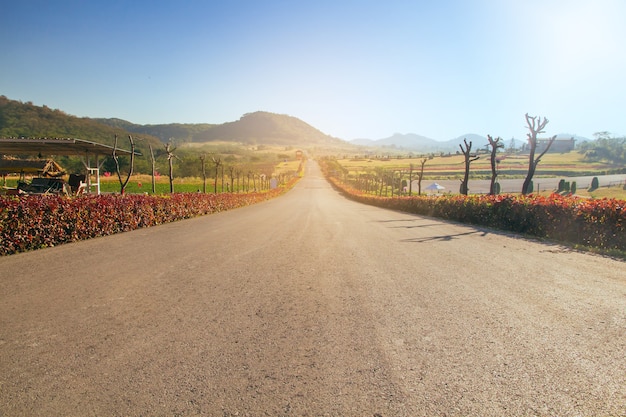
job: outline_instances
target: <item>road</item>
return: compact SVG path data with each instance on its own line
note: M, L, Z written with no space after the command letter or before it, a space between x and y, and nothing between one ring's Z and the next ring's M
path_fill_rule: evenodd
M626 269L623 262L488 230L362 205L345 199L330 187L312 161L299 185L282 197L245 208L118 235L0 258L0 416L593 416L626 416Z

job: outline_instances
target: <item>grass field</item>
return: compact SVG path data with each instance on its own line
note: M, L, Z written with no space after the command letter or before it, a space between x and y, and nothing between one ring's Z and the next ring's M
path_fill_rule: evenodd
M618 167L609 164L583 161L583 154L574 151L569 153L559 154L545 154L538 166L537 175L557 175L574 174L601 175L607 171ZM353 158L337 160L343 167L354 173L365 173L379 169L407 171L412 163L415 169L420 169L423 158L400 158L378 159ZM424 169L425 178L432 179L456 177L464 172L464 155L451 155L449 156L439 156L427 159ZM501 178L520 176L524 176L528 168L528 155L504 154L499 156L500 162L498 166ZM470 171L474 176L481 175L490 176L491 166L489 154L480 154L480 159L471 163Z
M543 156L535 174L535 178L550 177L590 176L601 175L625 167L603 163L583 161L583 155L576 151L566 153L549 153ZM387 171L403 171L406 175L412 163L414 172L419 171L423 158L389 158L385 159L369 158L345 158L336 161L352 176L356 176L360 174L374 174L382 170ZM424 179L428 181L447 179L461 179L465 168L463 155L445 155L427 159L424 168ZM528 170L528 155L510 154L501 154L499 158L498 170L500 179L515 178L524 178ZM602 187L590 192L584 189L577 190L577 195L594 198L611 198L626 199L626 191L621 187ZM490 154L480 154L480 159L471 163L470 168L470 179L491 179L491 173Z
M126 193L152 193L152 176L145 174L131 176L126 188ZM200 177L186 177L176 178L175 176L173 183L175 192L199 192L203 190L203 179ZM103 193L120 193L120 183L116 173L109 176L100 175L100 191ZM274 176L278 176L282 174L288 174L297 172L301 162L294 159L285 159L274 166ZM155 180L155 194L165 194L170 192L169 176L164 175L159 175ZM7 176L4 181L0 180L0 194L2 189L13 188L17 187L19 176ZM217 192L223 192L230 191L230 177L225 173L223 186L221 176L217 183ZM206 185L206 192L211 193L215 192L215 179L207 176ZM234 183L235 192L243 192L246 186L242 177L238 185L236 179ZM252 189L255 184L259 188L258 175L255 181L251 181L249 188ZM125 174L121 178L125 180ZM28 183L31 178L27 178Z

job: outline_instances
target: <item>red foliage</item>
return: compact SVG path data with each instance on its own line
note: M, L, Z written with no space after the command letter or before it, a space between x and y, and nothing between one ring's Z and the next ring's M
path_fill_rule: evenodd
M228 193L218 194L184 193L156 196L137 194L115 195L88 195L74 198L52 195L36 195L24 197L0 197L0 256L101 236L147 227L249 205L275 197L283 193L294 185L297 178L284 186L267 192L238 194Z
M368 195L347 187L331 176L331 183L351 198L361 202L387 208L506 230L559 241L606 249L626 250L626 201L614 199L584 199L556 194L546 197L535 195L472 195L468 196L460 195L428 197L424 196L400 197L381 197Z

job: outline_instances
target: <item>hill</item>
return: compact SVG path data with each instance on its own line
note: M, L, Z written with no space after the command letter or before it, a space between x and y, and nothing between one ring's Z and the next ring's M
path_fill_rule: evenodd
M113 146L115 134L122 138L131 133L120 126L107 126L93 119L75 117L57 109L52 109L46 106L35 106L31 102L23 103L19 101L11 100L4 96L0 96L0 137L53 137L82 139ZM139 148L146 147L150 143L161 146L160 142L156 137L148 135L141 135L142 141L137 144ZM127 141L123 141L122 148L127 148Z
M325 134L299 119L291 116L259 111L243 115L238 121L215 125L206 123L198 124L171 124L141 125L116 118L81 118L67 114L60 110L9 99L0 95L0 136L7 137L72 137L112 145L116 134L121 137L131 134L144 140L137 143L139 149L150 144L155 148L161 148L163 143L173 138L178 142L204 142L223 141L247 144L282 145L304 147L312 145L345 145L345 142Z
M468 144L472 141L472 151L475 151L479 149L483 148L489 144L488 139L485 137L477 134L467 133L456 138L444 142L440 142L448 149L451 149L455 151L460 151L459 145L464 144L464 140L466 140Z
M312 145L345 144L342 140L327 135L299 119L291 116L260 111L245 114L237 121L217 125L193 135L193 142L225 141L249 144L265 144L299 146L305 147Z
M220 124L176 124L140 125L119 119L93 119L108 126L122 128L130 132L152 135L158 137L162 142L166 142L172 138L177 142L234 142L252 145L284 145L305 147L311 145L345 144L345 142L327 135L299 119L291 116L260 111L243 115L239 120Z

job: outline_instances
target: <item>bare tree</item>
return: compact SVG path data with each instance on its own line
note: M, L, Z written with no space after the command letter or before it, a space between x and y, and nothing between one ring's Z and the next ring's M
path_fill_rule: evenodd
M131 176L132 176L134 167L135 143L131 135L128 135L129 140L131 149L129 169L125 180L122 179L120 168L119 158L116 152L118 144L118 137L119 136L115 135L114 146L112 154L116 167L117 176L120 183L120 192L122 195L125 194L125 190Z
M212 156L212 160L215 165L215 174L214 189L214 193L217 193L217 189L219 174L219 168L222 164L221 159L219 156Z
M375 174L378 181L380 185L378 193L379 196L382 196L384 183L385 172L383 168L381 167L375 167Z
M171 139L169 142L165 144L165 150L167 154L169 169L169 175L170 193L174 193L173 174L173 159L178 158L174 153L175 149L177 148L172 148L172 144Z
M545 132L544 129L549 121L548 119L534 116L530 117L527 112L525 115L527 126L530 132L527 134L529 147L529 166L527 176L523 183L522 194L525 195L529 193L530 189L530 185L538 164L543 156L550 148L556 138L556 135L552 136L546 143L545 149L541 152L539 156L535 158L535 153L537 149L537 144L538 140L537 135Z
M231 193L234 192L234 177L235 167L232 163L228 166L228 170L230 179L230 191Z
M479 156L471 153L472 141L468 143L466 139L464 139L464 143L465 147L463 147L460 143L459 146L464 156L465 163L465 167L464 178L461 182L460 193L467 196L469 190L468 186L470 166L471 162L478 160Z
M224 169L224 165L222 162L221 167L221 191L223 194L224 190L224 184L225 180Z
M150 153L151 157L151 177L152 193L155 194L156 192L156 183L155 178L156 164L156 160L154 154L153 148L151 144L149 144Z
M423 158L420 164L421 164L420 171L418 177L418 195L421 195L421 185L424 173L424 168L426 161L427 163L427 158Z
M504 148L504 144L500 142L501 140L500 136L494 139L489 135L487 135L488 140L491 147L491 169L492 173L490 187L490 195L494 195L497 194L496 186L497 176L498 175L497 168L497 149Z
M235 170L235 174L237 179L237 193L239 193L241 189L240 182L240 178L243 172L241 167L239 166L237 166Z
M203 193L206 193L206 162L205 164L206 157L206 153L205 155L204 153L200 155L200 158L202 166L201 165L203 180Z

